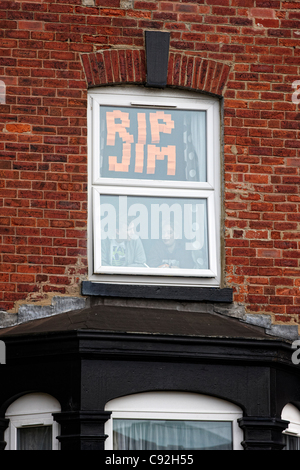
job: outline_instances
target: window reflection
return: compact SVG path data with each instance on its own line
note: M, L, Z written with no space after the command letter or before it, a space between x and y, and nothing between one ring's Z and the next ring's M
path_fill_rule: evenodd
M290 435L288 434L284 434L285 446L283 450L300 450L300 438L297 436Z
M17 450L52 450L52 426L32 426L28 427L17 428Z
M117 196L100 195L101 219L101 266L135 267L173 269L209 269L207 221L207 206L206 199Z
M169 450L173 449L180 450L232 450L232 426L231 422L214 421L149 420L113 419L114 450Z

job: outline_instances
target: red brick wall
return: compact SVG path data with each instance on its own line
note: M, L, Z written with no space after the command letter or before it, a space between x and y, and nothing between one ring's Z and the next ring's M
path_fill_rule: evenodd
M169 85L210 91L224 96L225 238L225 284L234 288L234 300L243 304L249 312L272 314L275 322L297 323L300 311L299 280L300 165L299 144L300 115L298 105L292 102L292 82L300 78L300 17L299 2L274 0L224 0L166 1L96 0L96 5L91 7L82 6L81 0L0 2L0 79L6 83L6 104L0 104L0 240L2 244L0 256L0 307L10 311L16 308L18 302L42 301L55 294L80 295L80 281L87 276L87 175L86 106L87 86L108 83L141 83L144 79L144 31L151 29L171 32Z

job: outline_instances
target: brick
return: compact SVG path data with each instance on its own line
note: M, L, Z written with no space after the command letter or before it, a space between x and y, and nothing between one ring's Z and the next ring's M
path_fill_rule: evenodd
M270 8L250 8L249 13L250 17L261 18L275 18L275 10Z
M29 264L40 265L38 264L45 265L51 265L53 264L53 260L52 256L28 256L28 262Z
M10 278L11 282L20 283L31 283L35 282L35 275L27 274L11 274Z
M293 303L293 298L289 296L283 296L277 295L279 296L270 296L270 304L290 305L294 304Z
M42 288L44 293L53 292L59 293L61 294L65 294L66 292L66 291L65 287L60 287L48 285L44 285Z
M6 124L6 130L7 132L16 133L26 133L31 132L31 125L27 124Z

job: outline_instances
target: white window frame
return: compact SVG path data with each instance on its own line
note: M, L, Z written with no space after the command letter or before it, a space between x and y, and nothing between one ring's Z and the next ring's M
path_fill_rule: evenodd
M23 428L41 426L52 426L52 450L60 450L60 444L57 438L60 434L60 426L53 418L52 413L59 412L61 411L61 407L55 398L47 394L39 393L33 393L22 396L10 405L4 417L9 419L9 425L5 432L4 438L7 443L5 450L17 450L17 432L18 428Z
M169 392L145 392L118 398L110 401L105 405L105 410L112 412L111 417L105 424L105 434L108 436L105 442L105 450L113 450L113 423L114 419L182 420L209 421L224 421L232 423L232 434L233 450L242 450L243 432L238 423L238 419L243 417L242 410L236 405L227 401L213 397L194 393L184 392Z
M89 95L88 118L88 158L89 172L88 229L90 235L88 241L88 275L90 281L119 284L197 286L220 286L221 279L220 252L220 220L221 216L220 203L221 184L220 163L220 109L219 100L197 93L174 90L158 90L132 86L104 87L90 90ZM167 181L100 178L99 166L100 144L99 134L100 118L100 105L116 105L120 106L149 107L158 106L163 109L170 109L175 108L193 110L205 110L207 115L207 182L189 182ZM171 277L169 270L163 270L156 268L120 268L100 265L101 256L100 217L100 194L107 195L147 196L152 197L159 196L203 199L207 200L208 238L210 269L173 269Z

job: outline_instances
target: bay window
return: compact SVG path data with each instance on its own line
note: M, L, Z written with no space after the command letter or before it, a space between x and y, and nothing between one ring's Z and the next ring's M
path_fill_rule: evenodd
M143 283L165 285L207 285L218 286L220 282L220 131L219 100L197 94L176 91L155 90L133 87L106 87L93 90L89 96L89 216L89 228L92 235L89 247L89 278L95 281L125 283Z

